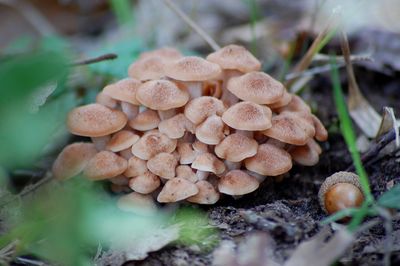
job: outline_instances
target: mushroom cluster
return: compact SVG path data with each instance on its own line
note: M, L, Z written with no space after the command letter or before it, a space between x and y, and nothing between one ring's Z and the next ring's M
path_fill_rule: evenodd
M201 204L213 204L219 200L220 193L235 196L243 195L255 191L267 176L277 176L287 173L292 167L292 161L302 165L311 166L318 162L321 149L316 141L325 141L328 133L318 118L312 114L309 106L298 96L288 93L283 84L261 71L261 63L245 48L235 45L230 45L208 55L206 59L194 56L184 56L175 49L166 48L144 53L129 68L129 77L107 86L97 95L96 103L78 107L68 114L67 125L71 133L91 138L92 143L77 143L66 146L54 163L53 172L56 178L65 179L83 172L89 180L110 180L113 191L131 192L120 200L122 208L128 208L130 201L150 203L154 198L161 203L184 201Z

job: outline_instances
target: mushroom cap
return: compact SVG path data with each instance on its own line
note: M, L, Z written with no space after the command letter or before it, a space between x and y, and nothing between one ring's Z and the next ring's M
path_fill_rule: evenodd
M220 116L224 113L226 109L223 102L215 97L207 96L203 96L190 100L185 107L184 113L187 118L193 123L197 125L204 121L208 117L212 115L216 115Z
M292 94L288 93L285 89L284 92L281 98L276 102L268 105L271 109L275 110L279 108L283 107L290 103L290 102L292 98Z
M118 110L114 110L97 103L92 103L94 104L90 104L78 107L69 112L67 119L67 125L71 133L77 135L81 136L94 137L99 137L111 134L118 131L124 127L127 123L127 119L126 115L122 112Z
M251 72L240 76L231 78L228 82L227 89L240 99L246 101L250 101L254 103L261 104L271 104L276 102L280 100L283 96L285 90L284 85L267 74L263 72Z
M117 102L116 100L107 95L102 92L101 92L97 94L96 99L96 103L103 105L112 109L116 108L118 103Z
M178 159L172 154L168 153L159 153L147 161L147 168L154 174L166 179L170 179L174 177L175 177L175 169L178 163Z
M256 155L252 157L245 159L245 165L247 169L254 172L262 175L271 176L275 176L283 174L289 171L292 167L292 162L290 154L284 150L274 145L269 143L265 143L258 146L258 150Z
M313 123L315 130L315 138L319 141L326 141L328 138L328 133L321 121L314 115L312 115Z
M148 58L155 57L166 59L177 59L183 56L179 51L174 48L169 47L165 47L163 48L162 48L154 50L141 53L138 59L140 59L139 60Z
M326 209L325 202L325 196L328 191L333 187L338 184L341 184L346 183L354 186L358 188L362 194L362 190L361 185L359 180L359 176L352 172L340 171L341 172L337 172L330 176L325 179L320 188L318 193L318 197L320 205L324 211L328 213L328 210Z
M196 185L186 179L182 178L174 178L169 180L168 180L159 194L157 198L157 201L163 203L172 202L176 202L185 199L198 193L200 191L199 190Z
M309 134L304 127L306 125L300 123L301 119L299 115L294 115L294 113L285 112L272 117L272 127L264 131L263 130L263 134L271 138L276 139L285 143L296 145L305 145L310 138Z
M157 130L153 130L145 133L132 147L132 153L136 156L144 160L148 160L155 155L162 152L170 153L175 150L177 144L177 140L168 138L166 135L161 133Z
M116 100L122 101L130 103L134 105L140 105L136 98L136 94L137 90L141 84L142 83L138 80L131 78L125 78L115 83L108 85L103 89L102 93Z
M192 168L195 169L208 172L211 172L215 174L222 174L225 170L225 166L223 162L217 158L214 154L210 153L203 153L199 155L198 155L192 164Z
M128 122L129 126L134 129L141 131L145 131L157 128L160 122L161 121L157 112L158 111L150 110L152 109L148 109L140 113L134 118Z
M199 191L197 194L186 199L188 201L193 203L204 204L213 204L217 202L219 200L220 196L219 192L216 190L212 184L205 180L200 180L195 184L197 187Z
M312 166L318 163L319 159L319 154L317 150L309 143L314 139L310 139L308 143L306 145L300 146L292 146L288 151L292 158L295 162L301 165L308 166Z
M204 81L214 79L218 77L221 73L221 69L218 65L208 61L200 57L192 56L187 56L181 58L174 61L169 62L166 67L165 72L167 76L176 80L185 81Z
M98 153L89 161L84 170L84 174L88 179L93 180L101 180L111 178L122 174L127 168L127 160L110 151L102 151Z
M133 78L143 81L157 79L159 79L165 76L165 71L164 71L166 63L166 60L162 58L158 57L148 57L140 59L139 59L131 64L128 69L128 75Z
M272 112L268 107L253 103L248 101L244 101L235 104L226 110L222 116L222 120L229 126L236 129L243 130L255 131L268 129L272 126L271 122Z
M139 110L139 106L137 106L127 102L120 102L121 111L127 116L128 120L130 120L134 118L138 114Z
M259 181L254 177L241 170L232 170L220 178L218 185L218 190L222 193L229 195L242 195L250 193L256 190L259 186Z
M208 61L213 62L219 65L223 69L231 69L238 70L242 72L246 72L257 71L261 69L261 63L245 48L241 46L231 44L233 45L228 45L215 52L208 55L207 58Z
M294 94L293 94L291 98L291 101L286 105L278 109L277 112L280 113L285 111L294 112L300 112L311 113L311 109L308 104L303 101L300 97Z
M243 135L239 133L235 133L228 136L220 143L215 147L215 154L220 158L225 159L232 162L239 162L247 158L254 156L257 152L258 144L255 140Z
M133 190L139 193L144 194L148 194L154 191L160 186L161 182L159 178L159 177L148 171L144 173L135 177L131 178L129 182L129 187Z
M197 140L195 140L192 144L193 149L197 152L200 153L204 153L209 152L208 145Z
M188 180L193 183L197 182L198 180L196 174L190 166L186 165L180 165L176 167L176 177L179 178L183 178Z
M186 118L183 114L178 114L168 119L161 121L158 127L160 132L166 135L170 138L173 139L177 139L183 137L186 131L193 133L195 132L195 128L192 122Z
M146 161L134 156L133 156L129 158L127 168L123 174L128 177L134 177L146 173L148 170L147 166Z
M146 216L155 214L157 211L157 206L154 201L153 197L150 195L144 195L136 192L132 192L130 193L122 196L118 199L117 203L117 207L121 210L126 212L130 212Z
M180 164L190 164L194 161L198 154L193 148L191 143L185 142L178 142L177 147L177 151L180 156Z
M137 90L136 97L139 102L145 106L150 108L154 110L167 110L183 106L188 102L189 98L189 93L183 88L178 86L172 82L167 80L154 80L143 83Z
M221 142L221 140L225 138L224 131L225 127L224 122L223 122L221 117L216 115L212 115L212 116L207 117L207 119L196 127L195 134L198 140L206 144L213 145L215 145Z
M113 135L106 145L106 149L107 149L114 152L118 152L129 148L135 143L139 140L140 137L134 133L128 130L121 130Z
M77 175L83 171L90 159L94 157L97 153L97 149L93 143L86 143L81 142L68 145L63 149L54 162L52 168L52 172L55 178L60 180L64 180Z

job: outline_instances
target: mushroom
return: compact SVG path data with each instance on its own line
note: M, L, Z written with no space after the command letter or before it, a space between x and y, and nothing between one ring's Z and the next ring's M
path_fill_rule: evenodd
M197 194L186 199L188 201L193 203L204 204L213 204L217 202L219 200L220 196L219 192L215 189L213 185L207 181L203 180L200 180L195 184L199 191Z
M291 100L288 104L282 107L277 110L278 113L281 113L285 111L294 112L300 112L311 113L311 109L300 97L296 95L292 95Z
M106 86L102 91L103 94L108 96L116 100L129 103L136 106L140 105L141 104L137 101L136 96L137 90L141 84L142 83L138 80L131 78L126 78L114 83Z
M121 210L127 212L131 212L137 214L146 216L150 215L154 215L157 211L157 206L154 201L154 200L151 195L144 195L136 192L132 192L130 193L122 196L118 199L117 203L117 207Z
M129 178L123 175L120 175L113 177L108 180L113 184L114 184L122 186L127 186L129 183Z
M258 146L257 152L255 156L245 159L245 165L248 170L255 172L262 175L271 176L277 176L285 173L289 171L292 167L292 162L290 154L281 148L269 143L265 143Z
M179 178L183 178L188 180L193 183L197 182L198 180L196 175L193 171L193 170L190 166L186 165L180 165L176 167L176 177Z
M140 107L127 102L120 102L121 109L126 115L129 121L130 120L134 118L135 118L139 111Z
M313 123L315 130L315 138L319 141L326 141L328 138L328 133L327 131L321 122L315 115L311 115L312 119L314 123Z
M301 165L308 166L312 166L318 163L319 159L320 149L319 145L312 139L310 139L306 145L300 146L292 146L288 151L292 158L295 162Z
M338 211L348 208L356 208L361 206L364 200L364 196L362 192L361 186L359 181L359 177L355 174L350 172L337 172L326 179L321 186L318 195L320 205L324 211L328 214L332 214Z
M259 130L263 130L267 129L271 127L271 118L272 114L271 110L267 107L247 101L237 103L226 110L222 116L222 120L229 126L236 129L243 130L252 131Z
M177 114L171 118L161 121L158 127L160 132L163 133L169 137L169 138L174 139L182 138L184 136L185 132L189 132L193 133L195 132L195 128L192 122L186 118L183 114Z
M285 88L283 95L277 102L267 105L273 110L275 110L285 106L290 103L290 102L292 99L292 94L288 93Z
M255 140L243 135L238 133L235 133L228 136L220 143L215 147L215 154L220 158L225 159L232 162L239 162L247 158L254 156L257 152L258 144Z
M72 177L77 175L82 172L92 157L93 158L97 153L97 151L94 144L81 142L79 143L75 143L68 145L63 149L54 162L52 168L52 172L55 178L60 180L64 180Z
M153 130L145 133L132 147L132 154L144 160L148 160L155 155L162 152L170 153L175 150L177 144L177 140L168 138L166 135L161 133L157 130Z
M212 115L212 116L207 117L207 119L196 127L195 134L198 140L206 144L213 145L220 144L221 140L225 138L225 133L224 135L225 127L224 122L223 122L221 117L216 115Z
M211 172L215 174L220 174L224 172L225 171L225 167L224 163L217 158L214 154L210 153L203 153L199 155L198 155L192 164L192 168L198 170L207 172Z
M190 100L185 107L184 114L193 124L197 125L204 121L208 117L214 115L222 116L226 109L222 101L216 98L209 96L203 96Z
M182 178L174 178L167 181L159 194L158 193L157 201L163 203L172 202L176 202L185 199L198 193L200 191L199 190L196 185L186 179Z
M114 99L107 95L102 92L100 92L96 97L96 103L102 104L103 105L112 109L117 107L118 102Z
M130 179L129 183L129 187L133 190L139 193L144 194L148 194L154 191L159 187L161 183L159 177L155 175L149 171L146 171L146 172Z
M84 174L88 179L93 180L101 180L111 178L119 175L123 173L127 168L127 161L123 158L112 152L108 151L101 151L94 156L87 164L84 170Z
M143 160L135 156L133 156L129 158L127 168L123 174L128 177L133 177L141 175L148 171L147 165L145 160Z
M139 113L135 118L129 121L128 125L132 128L141 131L146 131L157 128L161 120L160 119L157 112L153 110L149 109Z
M140 60L142 59L154 57L158 57L160 58L174 60L172 59L177 59L183 56L179 51L173 48L169 47L163 47L165 48L161 48L154 50L141 53L138 59Z
M108 142L110 141L111 137L111 135L105 135L107 136L97 137L91 137L91 139L97 150L100 151L105 150Z
M67 120L67 125L71 133L77 135L81 136L94 137L98 137L105 136L118 131L124 127L127 123L127 119L126 115L122 112L118 110L111 109L100 104L95 103L78 107L69 112Z
M259 186L259 181L254 177L241 170L232 170L220 178L218 185L218 190L222 193L229 195L235 196L247 194L252 192L256 190Z
M109 141L106 146L106 150L107 149L114 152L118 152L129 148L135 143L139 140L140 137L134 133L128 130L121 130L113 135Z
M175 169L178 163L178 159L172 154L168 153L159 153L147 161L147 168L154 174L166 179L170 179L174 177L175 177Z

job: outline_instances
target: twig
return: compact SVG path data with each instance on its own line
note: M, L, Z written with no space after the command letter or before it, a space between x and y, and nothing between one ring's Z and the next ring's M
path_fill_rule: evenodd
M94 58L82 60L83 61L78 61L71 64L69 65L72 66L78 66L91 64L103 61L116 59L118 57L117 55L113 53L108 53L110 54L105 54Z
M371 56L367 54L368 55L350 55L350 60L351 62L355 62L370 61L370 62L374 61L372 57ZM317 53L312 60L314 62L323 62L330 63L331 57L331 56L325 54ZM336 62L339 63L345 63L345 59L344 56L335 56Z
M47 264L41 261L29 259L21 257L17 257L15 260L21 263L26 265L43 266L47 265Z
M209 35L201 28L189 17L174 3L170 0L163 0L166 6L167 6L173 11L183 20L201 37L208 43L213 50L218 50L221 48L211 36Z

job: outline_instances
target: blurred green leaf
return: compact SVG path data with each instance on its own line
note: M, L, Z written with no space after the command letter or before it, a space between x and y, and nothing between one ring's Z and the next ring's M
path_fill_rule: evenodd
M109 0L110 3L115 15L116 16L119 23L121 25L133 22L134 19L133 14L133 9L131 4L129 0Z
M383 194L382 194L378 200L378 204L384 207L391 208L400 209L400 184L397 184L389 190Z

